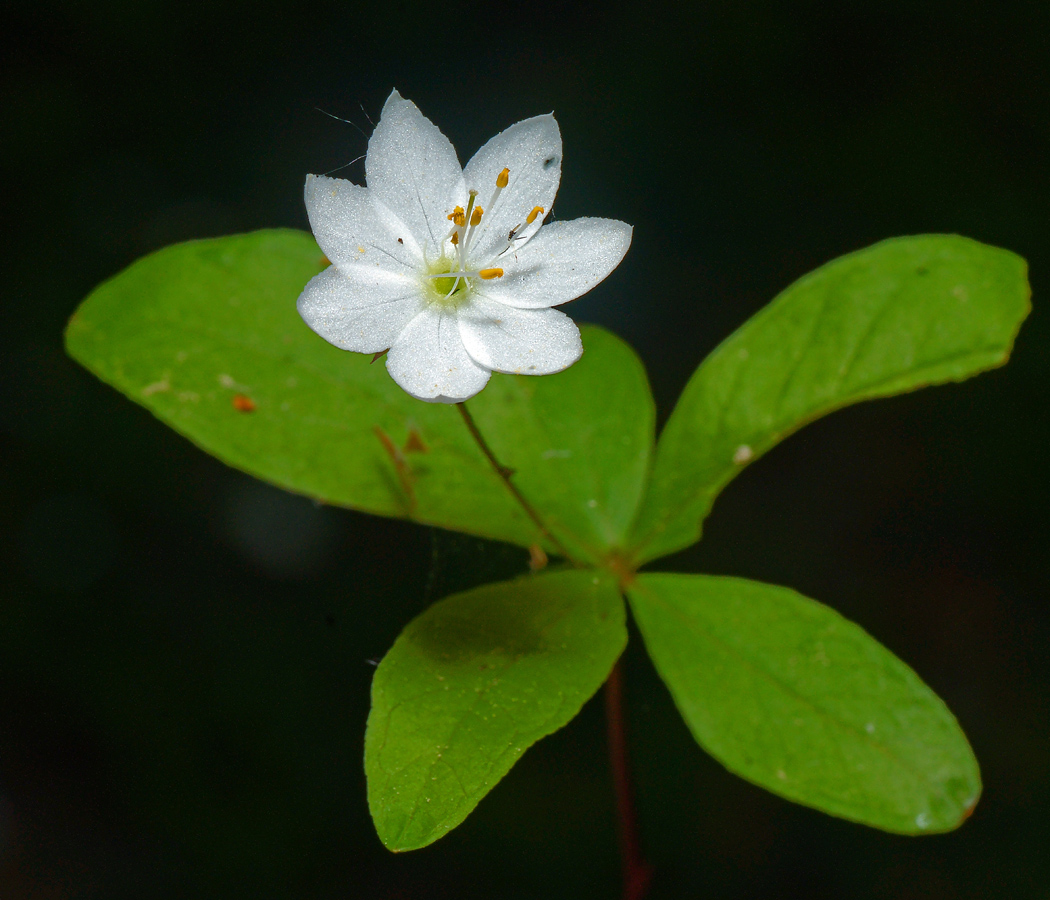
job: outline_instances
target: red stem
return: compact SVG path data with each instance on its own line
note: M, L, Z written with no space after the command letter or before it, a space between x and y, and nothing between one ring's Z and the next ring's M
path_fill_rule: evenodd
M608 678L604 689L610 762L616 795L623 880L623 900L642 900L648 892L652 871L641 851L634 800L634 795L630 772L623 707L623 690L622 661L618 660Z
M617 804L620 847L623 877L623 900L642 900L648 892L652 871L641 852L628 759L622 692L622 667L619 659L614 666L605 684L605 699L610 761ZM464 402L456 403L468 430L495 471L527 514L537 526L542 534L560 554L571 561L571 558L559 541L552 535L539 515L511 480L512 471L501 464L484 438Z

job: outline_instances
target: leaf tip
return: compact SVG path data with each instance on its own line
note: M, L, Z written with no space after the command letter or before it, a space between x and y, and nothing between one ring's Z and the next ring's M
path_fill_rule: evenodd
M424 832L411 828L413 815L401 815L394 817L384 817L373 812L373 819L378 837L386 849L393 853L403 853L424 848L435 842L451 829L451 825L440 824Z
M980 798L980 790L970 800L965 803L958 825L960 825L969 819L975 810Z

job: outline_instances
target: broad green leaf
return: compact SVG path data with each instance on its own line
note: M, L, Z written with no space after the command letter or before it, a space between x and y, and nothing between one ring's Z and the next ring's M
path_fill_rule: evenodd
M546 523L576 558L600 559L611 548L622 547L643 495L654 438L655 409L644 368L634 351L616 336L592 326L585 330L586 353L581 361L556 377L507 376L497 380L468 404L499 460L517 471L515 482L532 503L542 509Z
M489 585L441 600L409 624L377 669L372 688L372 706L365 739L365 763L370 808L381 840L391 850L412 850L432 843L460 823L532 743L566 725L605 680L626 643L623 603L614 580L594 572L576 570L547 573Z
M962 730L949 710L909 667L840 614L787 588L735 578L668 574L641 574L627 593L650 656L697 741L729 770L781 796L834 815L893 832L911 834L948 831L960 825L976 804L981 788L978 766Z
M833 261L797 281L717 348L693 374L659 440L650 488L631 539L634 557L641 563L672 552L699 540L703 521L718 493L746 465L805 424L829 412L855 402L909 391L926 385L956 381L1005 363L1030 303L1025 261L1015 255L959 236L931 235L891 239Z
M414 400L395 385L380 362L334 348L306 328L294 304L305 283L325 265L311 236L287 229L177 244L147 256L93 292L76 313L67 330L67 349L78 361L204 449L230 465L293 491L366 512L405 518L527 546L539 541L539 533L474 443L455 408ZM599 330L584 329L585 357L567 373L540 378L542 414L559 437L571 430L564 423L579 413L575 386L607 378L610 366L638 366L623 345ZM511 446L522 421L534 435L537 413L527 408L533 393L515 386L516 378L496 375L487 389L505 402L504 414L479 416L491 444ZM575 471L577 479L564 494L548 492L541 513L576 528L573 512L592 498L605 472ZM622 377L623 391L609 402L639 406L635 422L646 421L648 392L638 395L645 378ZM575 444L550 448L619 468L620 461L593 451L585 422ZM539 485L550 462L541 451L536 459L522 457L514 463L521 481ZM592 532L577 541L564 526L559 533L572 549L595 543ZM613 487L610 507L627 495Z

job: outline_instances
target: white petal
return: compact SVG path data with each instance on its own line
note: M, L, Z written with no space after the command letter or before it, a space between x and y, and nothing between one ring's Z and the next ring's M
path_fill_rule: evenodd
M457 324L456 312L432 306L423 310L404 330L390 349L386 363L390 375L407 393L421 400L450 403L460 402L473 396L483 388L489 379L491 372L487 369L477 365L466 352Z
M377 270L370 270L355 266L343 272L333 265L312 279L301 294L297 304L298 311L308 326L327 341L342 349L359 352L374 353L391 347L405 328L419 313L426 303L416 280Z
M475 154L464 170L467 188L479 190L477 202L485 207L496 186L496 178L505 167L510 169L508 186L501 192L493 208L486 208L481 222L471 240L470 259L485 265L506 246L509 231L525 222L526 217L537 205L549 214L560 182L562 155L562 142L559 128L553 116L548 114L519 122L492 138Z
M621 261L631 243L632 227L620 221L597 218L581 218L565 222L554 222L544 226L524 248L500 257L492 264L504 268L503 277L482 283L474 289L487 298L522 309L550 307L567 302L587 292L604 279Z
M472 359L486 368L504 373L543 375L562 371L579 359L583 351L579 330L571 319L559 311L551 309L519 309L481 299L475 295L467 306L459 310L459 328L465 346Z
M423 116L415 105L393 91L384 106L380 120L369 140L365 164L368 188L407 226L430 258L437 258L450 226L446 218L455 203L464 203L466 195L461 168L452 145L436 126Z
M422 266L422 252L406 227L397 228L397 222L388 211L374 204L370 191L347 180L308 174L304 192L306 207L314 237L329 260L340 266L367 265L405 274L415 272Z

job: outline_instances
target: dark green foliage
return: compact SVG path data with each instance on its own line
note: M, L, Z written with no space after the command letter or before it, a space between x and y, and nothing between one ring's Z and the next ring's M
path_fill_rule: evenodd
M376 672L366 746L370 804L380 837L393 850L424 847L461 822L531 744L567 723L605 679L626 641L621 590L626 590L653 660L698 741L729 769L791 800L893 832L949 831L966 817L981 791L976 761L952 714L906 665L834 611L783 588L738 579L635 573L639 565L694 543L717 494L743 466L813 419L851 403L963 378L1004 363L1029 305L1025 263L1015 255L959 237L933 235L890 240L837 260L800 279L714 351L695 373L653 451L654 408L644 371L632 350L606 331L584 328L584 359L563 374L538 378L498 375L469 406L485 437L576 567L483 587L439 601L409 624ZM325 502L554 551L480 452L454 408L415 401L395 386L379 363L334 349L307 329L295 313L295 298L324 262L312 238L298 231L267 231L170 247L141 260L91 294L69 325L67 347L78 361L216 457L269 482Z

